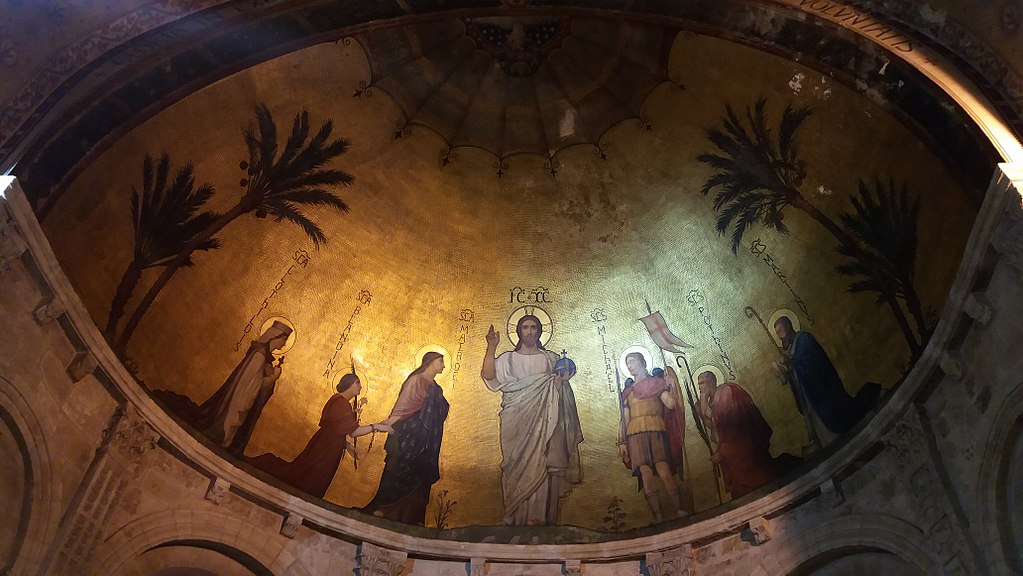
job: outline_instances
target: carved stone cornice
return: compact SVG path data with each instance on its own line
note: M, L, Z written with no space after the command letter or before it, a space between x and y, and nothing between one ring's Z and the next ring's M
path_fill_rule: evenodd
M646 557L646 563L650 576L696 576L694 553L691 545L687 544L682 546L664 551L648 553Z
M41 325L52 321L64 314L65 310L62 304L55 299L51 299L40 304L33 310L33 318L37 325Z
M972 292L965 299L963 305L964 312L972 319L981 324L986 325L990 323L994 315L994 309L990 301L984 293L978 292Z
M951 351L945 350L942 354L939 361L939 367L946 375L956 380L962 380L966 375L968 370L968 366L964 357L959 351Z
M899 466L905 469L911 469L919 465L925 452L925 448L922 425L918 416L914 411L910 410L905 414L904 418L898 421L891 429L884 438L885 445L891 450Z
M770 541L772 537L771 534L769 522L765 517L758 517L751 520L749 524L749 529L755 544L759 546Z
M205 499L216 505L220 504L230 488L230 483L223 479L218 477L213 479L210 483L204 496Z
M126 406L121 409L122 415L112 434L111 448L110 453L121 461L130 471L135 472L141 466L144 456L155 447L160 437L138 412L134 407Z
M66 367L66 371L72 382L78 382L95 371L98 366L98 361L90 351L78 351Z
M284 516L280 530L280 534L292 540L296 536L299 528L302 525L303 517L294 513L289 513Z
M357 563L361 576L405 576L406 572L407 552L388 549L377 546L364 541L359 547Z

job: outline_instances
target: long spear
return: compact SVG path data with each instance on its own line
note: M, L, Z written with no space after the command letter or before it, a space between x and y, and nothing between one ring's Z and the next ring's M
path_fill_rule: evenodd
M620 372L617 366L615 367L617 390L618 394L617 398L620 416L619 442L623 443L627 441L627 433L624 403L622 397L623 390L620 376ZM628 450L626 445L623 457L623 464L632 472L631 462L628 459Z

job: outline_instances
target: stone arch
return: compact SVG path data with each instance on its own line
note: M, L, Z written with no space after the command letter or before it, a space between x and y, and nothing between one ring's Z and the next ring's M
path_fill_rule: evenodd
M785 537L779 545L779 549L765 556L754 573L774 575L802 574L801 570L812 569L816 562L867 551L890 553L917 568L923 575L938 576L943 574L941 564L933 558L927 546L925 534L917 527L903 520L888 516L866 515L852 515L829 521Z
M9 441L21 477L12 479L21 486L21 499L17 518L10 519L13 526L10 550L0 550L6 557L0 556L0 573L18 574L31 572L41 565L48 544L54 537L59 521L60 511L57 505L58 496L54 493L50 458L42 428L28 402L11 382L0 375L0 425L10 436Z
M1018 574L1023 574L1023 557L1015 540L1023 535L1023 521L1013 521L1013 508L1008 500L1018 492L1018 486L1013 488L1013 467L1023 470L1023 456L1019 455L1023 447L1023 382L1020 382L1000 405L992 420L992 425L985 445L976 480L975 509L980 511L982 520L980 524L987 558L1002 572Z
M287 540L276 532L266 530L247 522L242 518L211 511L180 509L160 512L136 518L122 526L105 541L95 554L91 574L99 576L110 574L133 574L129 570L147 554L161 548L182 546L214 552L226 557L247 568L255 574L309 576L309 573L285 547Z
M273 573L252 557L234 548L215 542L195 540L193 541L171 541L149 549L121 566L114 576L161 576L175 574L204 574L230 576L241 575L269 576Z

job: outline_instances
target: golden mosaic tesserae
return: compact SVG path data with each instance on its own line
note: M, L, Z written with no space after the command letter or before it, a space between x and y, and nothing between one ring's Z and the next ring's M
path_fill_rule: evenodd
M108 342L144 387L197 438L259 478L400 531L404 524L451 530L480 526L566 526L580 529L567 538L584 540L706 517L783 485L836 449L907 375L931 336L963 254L983 192L973 174L899 105L840 74L744 43L660 23L540 13L457 18L367 28L335 42L316 43L246 67L162 107L95 153L36 204L54 252Z

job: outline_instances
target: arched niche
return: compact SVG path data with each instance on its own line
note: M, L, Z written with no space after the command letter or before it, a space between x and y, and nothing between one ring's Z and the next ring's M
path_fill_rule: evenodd
M192 541L172 541L149 549L122 565L114 574L121 576L247 576L252 575L271 576L273 573L250 555L236 548L213 541L194 540Z
M988 554L993 561L996 570L1006 573L1023 574L1023 509L1023 434L1023 383L1018 383L995 414L982 459L977 471L976 482L977 490L974 496L974 506L981 512L983 520L980 524Z
M0 475L0 501L5 503L5 522L0 523L0 558L3 562L3 572L9 571L17 559L25 539L25 535L32 512L32 502L29 490L32 484L31 460L24 439L13 418L7 411L0 407L0 461L4 462L4 473Z
M220 513L195 510L177 510L160 512L139 517L122 526L97 549L92 575L145 576L200 576L203 572L159 572L163 570L178 569L212 570L215 574L255 574L259 576L270 576L284 574L301 576L310 574L284 547L284 542L273 532L268 532L237 517ZM181 563L193 556L211 562L207 564ZM235 571L217 571L226 566Z
M864 574L883 574L887 576L924 576L925 574L920 568L890 552L872 548L835 550L821 555L804 564L792 572L792 576L856 576Z
M29 403L9 380L0 376L0 462L4 463L3 478L0 482L0 499L5 503L4 526L0 531L0 574L27 574L28 567L39 565L54 534L60 515L51 481L50 456L43 431Z
M999 472L998 501L1005 504L999 507L998 523L1000 531L1002 549L1009 568L1017 574L1023 574L1023 511L1023 414L1015 420L1004 449L1001 469Z

